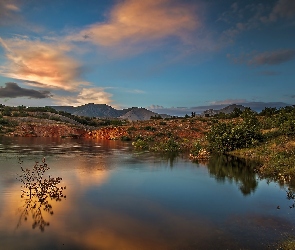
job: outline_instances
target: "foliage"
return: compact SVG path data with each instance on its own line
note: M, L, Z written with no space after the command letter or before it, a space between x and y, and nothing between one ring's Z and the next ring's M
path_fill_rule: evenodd
M270 117L277 113L277 109L275 108L266 107L258 114L261 116Z
M202 146L200 143L201 142L198 142L194 143L190 152L191 155L196 156L199 154L203 147Z
M169 138L168 140L159 142L155 144L153 148L151 148L155 151L162 152L175 153L181 151L181 148L178 142L173 138Z
M253 114L248 112L243 113L244 118L242 122L236 124L232 123L219 122L213 125L207 135L207 139L210 145L210 149L213 151L222 152L227 152L242 148L245 148L257 145L262 140L262 136L257 118Z
M12 113L9 109L5 108L2 112L2 115L5 116L11 116L12 114Z
M280 243L278 249L283 250L294 250L295 248L295 238L293 237L288 237L287 239Z
M156 116L151 116L150 119L159 120L160 119L164 119L160 116L162 115L154 115Z
M293 118L294 119L289 119L280 125L279 130L280 131L282 135L293 136L295 135L295 119Z
M140 150L144 150L149 149L149 145L147 141L143 139L138 139L131 144L133 145L135 149Z
M151 131L156 131L156 128L151 126L146 126L145 125L144 130Z

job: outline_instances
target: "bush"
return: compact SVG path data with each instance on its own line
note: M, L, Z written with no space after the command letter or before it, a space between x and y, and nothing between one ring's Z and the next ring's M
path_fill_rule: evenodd
M153 150L156 151L163 152L176 153L180 151L180 146L176 140L172 138L169 138L167 141L163 142L161 142L157 144L153 147Z
M145 125L144 130L151 131L156 131L156 128L151 126L146 126Z
M135 149L142 150L148 149L149 147L148 142L142 139L139 139L132 143L132 145L133 145Z
M226 123L218 123L213 125L211 129L207 135L207 139L210 145L210 149L213 151L222 152L227 152L242 148L245 148L257 145L258 142L262 141L262 135L259 128L257 119L248 117L246 117L243 122L238 124Z
M295 120L288 120L286 121L280 125L279 130L283 135L291 136L295 135Z
M198 156L201 151L203 147L202 146L199 142L196 142L192 147L191 151L190 149L190 154L193 156Z

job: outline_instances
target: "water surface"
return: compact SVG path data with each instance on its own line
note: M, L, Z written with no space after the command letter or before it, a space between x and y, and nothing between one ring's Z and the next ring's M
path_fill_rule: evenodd
M0 247L6 249L175 249L266 249L293 234L295 226L295 210L288 207L293 203L286 198L285 188L258 178L250 167L243 162L226 157L214 157L206 164L193 163L181 156L172 158L156 155L146 152L141 153L132 151L129 142L107 141L39 138L2 138L0 140ZM24 168L30 168L45 157L50 169L44 175L54 177L62 177L61 185L67 187L62 193L67 197L57 201L48 199L49 209L37 200L28 200L32 206L28 206L27 199L21 197L21 183L15 178L21 173L18 157L22 160Z

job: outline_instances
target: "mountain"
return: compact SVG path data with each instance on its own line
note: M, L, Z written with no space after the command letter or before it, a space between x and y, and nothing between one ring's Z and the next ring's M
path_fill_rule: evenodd
M57 110L58 111L62 111L70 113L74 115L81 116L92 117L113 118L119 117L125 113L125 111L121 110L117 110L110 106L105 104L98 104L90 103L80 106L76 107L70 106L50 106L53 108Z
M151 116L158 116L158 114L154 112L148 110L144 108L132 108L132 109L123 115L118 118L125 119L126 119L130 121L145 120L149 120Z
M219 110L209 109L204 111L203 114L205 116L214 116L216 114L223 113L228 114L234 111L235 108L237 108L241 110L242 111L246 109L244 108L247 108L242 105L232 104Z
M51 106L51 108L53 108L58 111L62 111L70 113L74 115L81 116L91 117L108 118L117 118L131 120L131 121L138 120L149 120L151 116L158 116L159 114L156 113L148 110L144 108L140 108L134 107L121 110L118 110L108 105L104 104L98 104L91 103L83 105L77 107L69 106ZM171 116L165 115L161 115L164 118L169 117Z

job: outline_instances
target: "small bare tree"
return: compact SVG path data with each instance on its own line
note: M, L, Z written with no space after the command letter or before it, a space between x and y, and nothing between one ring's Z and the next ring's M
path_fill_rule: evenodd
M49 176L48 178L44 178L45 172L50 169L45 161L45 158L43 158L42 163L36 162L33 169L24 169L22 165L24 163L19 158L19 163L21 167L22 174L16 178L22 183L21 198L25 199L24 205L20 208L21 214L17 227L19 227L23 219L26 221L30 213L31 213L33 221L34 221L32 227L33 229L38 226L43 233L45 226L49 226L49 222L45 221L42 214L42 210L49 213L49 214L53 215L53 210L49 200L61 201L62 199L67 197L62 193L67 187L58 187L62 179L61 177L53 178Z

